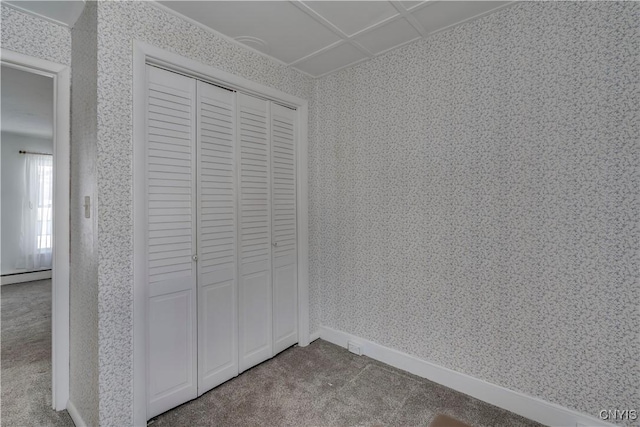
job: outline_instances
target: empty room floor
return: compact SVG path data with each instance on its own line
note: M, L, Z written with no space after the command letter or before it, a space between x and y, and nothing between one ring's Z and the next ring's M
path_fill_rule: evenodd
M472 426L499 426L520 427L539 426L539 424L434 383L381 363L367 357L354 355L343 348L317 339L306 348L293 347L194 400L161 415L150 421L152 427L185 425L196 426L348 426L356 425L428 426L437 414L445 414Z
M1 421L3 426L70 426L74 425L67 411L56 412L52 409L51 386L51 279L1 286L1 371L2 384L1 399Z
M357 356L340 347L318 339L305 348L295 346L196 399L150 420L151 426L344 426L359 425L428 426L438 413L449 415L471 426L494 426L527 427L539 424L364 356ZM51 409L51 287L50 279L13 285L2 286L2 426L74 426L66 410L57 413Z

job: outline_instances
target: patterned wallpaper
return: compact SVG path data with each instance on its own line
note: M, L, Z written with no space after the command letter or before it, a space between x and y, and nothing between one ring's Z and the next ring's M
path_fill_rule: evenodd
M595 416L601 408L637 408L640 401L640 277L640 119L640 2L526 2L417 42L315 82L311 152L311 246L312 274L320 291L323 325L351 333L469 375Z
M132 41L136 39L179 54L303 98L310 98L312 81L300 73L243 48L168 13L147 2L98 2L98 140L97 165L99 201L98 206L98 252L99 308L100 424L117 426L130 425L132 421L132 219Z
M82 14L72 29L72 48L71 149L71 226L70 337L70 399L84 421L90 426L98 426L98 309L97 220L95 207L98 201L96 196L97 102L97 3L91 1L86 4ZM84 196L91 196L92 211L90 220L84 217Z
M70 29L19 11L1 3L0 8L1 21L0 40L2 48L7 49L27 55L66 65L71 65L71 36Z

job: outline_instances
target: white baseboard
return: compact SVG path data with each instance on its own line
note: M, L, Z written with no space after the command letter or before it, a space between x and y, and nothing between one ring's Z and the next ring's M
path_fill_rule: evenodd
M0 278L0 285L6 285L31 281L48 279L52 279L52 270L42 270L44 271L39 271L7 275Z
M505 388L485 381L432 363L407 354L332 328L320 326L320 338L329 342L347 348L348 341L356 342L361 348L362 354L374 359L432 381L527 418L549 426L574 427L578 426L609 427L613 425L596 418L543 400L538 398Z
M67 403L67 408L66 408L76 427L87 427L87 424L85 423L77 409L70 399Z
M308 341L312 342L320 338L321 336L320 330L318 330L310 334L310 340Z

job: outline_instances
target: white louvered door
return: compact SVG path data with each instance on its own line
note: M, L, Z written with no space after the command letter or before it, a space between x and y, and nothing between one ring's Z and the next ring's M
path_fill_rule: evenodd
M135 193L136 200L145 200L144 235L146 270L146 371L147 419L151 418L194 398L296 343L298 339L296 153L296 112L269 101L223 88L152 66L147 66L146 119L146 142L144 164L135 162L144 171L146 194Z
M196 107L196 80L148 66L146 171L147 187L147 316L147 414L150 418L197 396L196 335L196 265L192 257L196 250L196 173L195 169Z
M237 93L238 144L240 149L239 186L239 205L240 209L239 240L240 250L239 305L239 368L241 372L273 356L272 335L271 241L270 196L269 178L270 174L269 113L269 102L248 95Z
M236 170L235 137L235 92L227 90L199 81L197 86L198 98L198 258L198 393L201 394L224 382L238 374L237 329L237 225L235 177Z
M295 118L295 110L271 103L271 161L272 237L273 295L273 337L274 353L278 353L298 342L297 317L298 302L297 289L297 232L296 209Z

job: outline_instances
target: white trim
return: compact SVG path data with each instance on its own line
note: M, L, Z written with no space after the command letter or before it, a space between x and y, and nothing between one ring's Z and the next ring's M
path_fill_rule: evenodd
M374 359L445 386L545 425L554 426L596 426L609 427L613 425L596 418L526 394L508 389L465 374L461 373L359 337L321 325L319 334L322 339L345 348L348 348L348 341L358 342L361 346L362 354Z
M144 283L145 266L144 247L144 228L135 224L144 224L145 219L144 200L145 182L143 170L134 166L144 160L145 124L141 118L145 117L146 64L150 63L180 73L256 96L269 99L296 109L298 116L298 185L298 298L299 305L298 322L298 335L299 345L306 346L309 342L308 259L308 141L308 101L261 84L246 79L136 40L133 44L133 132L133 209L134 231L133 239L134 257L133 261L134 287L133 319L134 325L133 421L135 426L146 426L146 351L145 347L146 297L145 287L138 284ZM160 8L166 10L164 6L155 4Z
M318 330L310 334L310 342L312 342L316 340L321 338L320 334L321 336L320 330Z
M86 427L87 425L85 421L82 418L80 414L75 406L70 399L67 403L67 410L71 418L75 425L75 427Z
M42 271L38 271L21 273L13 274L2 276L0 281L0 285L6 285L34 281L39 280L43 280L52 278L52 270L44 270Z
M69 248L70 222L69 218L70 176L70 67L68 66L25 55L4 49L0 49L2 64L32 72L48 74L54 79L54 136L53 147L54 173L53 252L52 287L52 403L54 410L65 410L69 396L69 272L70 265Z

